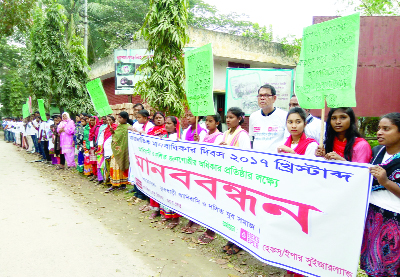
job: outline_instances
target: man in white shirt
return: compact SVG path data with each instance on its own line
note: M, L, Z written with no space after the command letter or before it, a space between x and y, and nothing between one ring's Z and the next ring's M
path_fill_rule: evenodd
M306 136L314 139L319 143L320 139L321 129L321 120L317 118L312 116L309 111L311 110L307 109L309 110L304 109L307 115L306 122L305 132ZM300 107L298 100L296 95L293 95L290 100L289 105L289 109L295 108L296 107Z
M272 86L267 84L260 87L257 97L258 99L258 104L261 109L251 114L249 125L249 134L253 141L253 149L268 152L275 153L277 152L277 148L289 134L286 128L286 122L287 112L273 106L277 97L275 88Z

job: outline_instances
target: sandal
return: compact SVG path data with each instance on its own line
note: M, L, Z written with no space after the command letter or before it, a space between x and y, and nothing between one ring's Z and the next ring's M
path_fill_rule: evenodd
M228 241L226 245L222 247L222 249L225 253L226 252L231 249L234 244L234 243Z
M140 211L145 212L149 211L153 208L149 205L145 205L140 208L139 209Z
M171 222L165 227L168 229L172 229L176 227L179 223L180 222Z
M198 230L202 227L201 226L195 223L193 223L192 226L187 229L186 230L186 234L192 234L198 231L200 231Z
M182 227L181 230L182 233L186 233L188 229L190 229L194 222L193 222L189 220L189 221L186 226Z
M213 237L208 235L208 234L205 233L201 235L198 239L199 244L203 245L211 243L215 238L215 236Z
M243 249L240 248L240 247L234 244L233 245L229 250L226 251L227 256L228 255L232 255L236 254Z
M157 212L153 212L149 217L149 220L152 220L159 216L160 216L160 212L159 211L155 211Z

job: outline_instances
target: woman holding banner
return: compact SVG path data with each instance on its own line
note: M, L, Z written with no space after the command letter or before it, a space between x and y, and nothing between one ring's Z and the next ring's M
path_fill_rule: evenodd
M306 124L306 112L302 108L296 107L291 109L288 113L286 121L287 129L290 134L285 143L277 148L278 153L286 153L297 154L301 155L314 156L316 151L318 147L318 144L315 139L307 138L304 131Z
M352 108L331 108L328 114L326 125L325 142L324 140L325 148L321 145L316 151L315 156L325 157L328 160L337 160L364 163L369 163L372 155L371 148L367 141L363 139L357 128L356 119L354 112Z
M278 153L288 153L302 155L310 156L314 156L315 152L318 147L318 143L313 139L306 136L304 131L306 124L307 113L300 107L296 107L289 110L286 120L286 124L287 128L290 134L285 143L277 148ZM285 277L299 277L304 276L294 272L288 271Z
M370 173L374 177L370 199L370 203L364 231L363 243L361 250L361 268L370 276L399 276L400 272L400 113L389 113L381 118L379 123L377 135L379 146L374 147L373 151L373 158L371 164L375 165L370 168Z
M225 133L224 131L223 140L219 145L226 145L240 148L245 149L251 149L251 144L249 134L243 129L239 126L244 122L245 114L240 108L236 107L231 107L227 112L226 119L226 123L229 129ZM229 241L223 248L223 251L230 255L237 254L241 249L240 247Z

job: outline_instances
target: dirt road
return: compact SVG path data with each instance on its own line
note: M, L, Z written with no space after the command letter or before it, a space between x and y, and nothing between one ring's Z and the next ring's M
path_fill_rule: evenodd
M149 213L138 212L138 207L126 201L129 196L122 192L104 194L105 187L97 186L75 171L57 171L54 167L41 163L35 163L37 156L21 151L15 146L0 139L0 175L2 179L0 198L0 276L53 276L80 276L220 276L283 276L282 270L262 264L244 251L232 257L228 257L219 250L226 241L219 237L209 245L204 246L196 244L197 238L201 233L190 235L180 233L180 225L174 230L166 230L164 225L148 219ZM183 219L181 225L187 222Z

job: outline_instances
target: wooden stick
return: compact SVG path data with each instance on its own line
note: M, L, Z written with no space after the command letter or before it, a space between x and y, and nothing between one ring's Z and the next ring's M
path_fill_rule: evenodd
M321 111L321 130L319 144L321 146L323 146L324 134L325 128L324 130L325 118L325 106L324 107ZM325 103L323 104L325 105Z
M198 116L196 116L196 135L198 135L198 129L197 131L198 123Z

